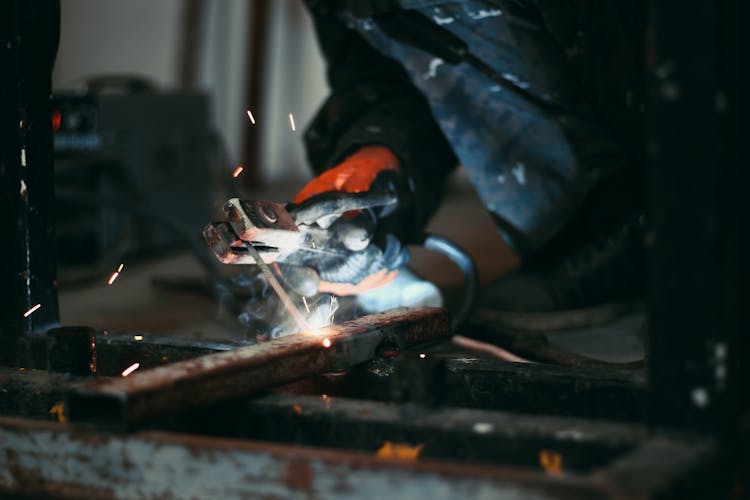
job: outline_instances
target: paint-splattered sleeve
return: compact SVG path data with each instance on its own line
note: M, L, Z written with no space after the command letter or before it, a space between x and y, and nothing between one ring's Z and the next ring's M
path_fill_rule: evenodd
M348 155L362 146L376 144L390 148L399 159L403 173L407 200L394 230L403 239L407 240L424 226L440 202L445 181L458 162L451 148L433 118L426 100L413 84L399 63L378 53L355 32L347 28L323 7L311 7L321 50L327 62L327 74L331 93L306 131L305 138L309 162L315 171L320 172L334 166Z

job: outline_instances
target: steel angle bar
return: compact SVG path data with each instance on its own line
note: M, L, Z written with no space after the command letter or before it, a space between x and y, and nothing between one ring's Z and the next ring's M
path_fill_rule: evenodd
M151 369L136 372L127 377L96 380L73 388L68 395L66 408L71 421L87 422L127 429L147 420L177 413L184 410L244 396L320 373L346 369L375 357L382 345L402 349L415 344L447 338L451 333L449 315L443 309L424 308L420 309L402 309L370 315L319 330L280 338L264 343L225 352L211 354Z

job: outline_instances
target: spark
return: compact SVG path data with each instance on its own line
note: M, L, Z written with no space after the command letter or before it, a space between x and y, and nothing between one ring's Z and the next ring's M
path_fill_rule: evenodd
M328 338L324 338L322 342L322 345L326 348L330 348L332 344L331 340Z
M115 272L113 272L108 281L108 285L112 285L119 275L123 269L125 265L121 263Z
M133 337L135 341L141 341L143 340L143 336L141 335L134 335L134 337Z
M303 303L308 314L312 313L311 312L308 304L305 297L303 295L302 299Z
M292 113L289 113L289 118L291 126L292 131L296 131L296 128L294 118Z
M250 109L246 110L246 113L252 124L255 125L256 122L252 113Z
M232 178L237 178L242 172L244 169L245 168L241 165L234 170L232 176L234 177Z
M338 307L338 303L336 298L335 296L331 296L330 301L331 312L330 316L330 320L329 324L334 324L334 319L335 313Z
M424 353L420 353L419 356L420 359L424 359L426 358L426 354Z
M140 364L136 362L131 365L127 368L121 373L122 377L126 377L135 371L140 367Z
M25 317L29 317L32 314L37 310L41 308L41 304L36 304L36 305L32 307L22 315Z
M308 332L317 336L323 337L330 334L330 331L327 327L334 323L333 322L335 312L338 307L338 302L336 298L332 296L329 302L320 303L316 305L315 303L311 304L305 302L305 306L311 306L308 310L309 313L307 319L308 323L312 329Z

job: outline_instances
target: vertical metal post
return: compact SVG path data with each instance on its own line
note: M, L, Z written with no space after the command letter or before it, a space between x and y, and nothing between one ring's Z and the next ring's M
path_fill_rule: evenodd
M59 3L55 0L10 0L0 4L0 363L16 362L17 340L22 333L42 330L58 322L58 306L56 288L56 255L54 225L54 181L50 101L52 68L59 38ZM23 315L39 303L39 308L24 317Z
M653 425L709 431L730 435L735 431L740 399L740 360L748 361L747 344L747 279L748 189L747 139L740 136L740 118L746 116L747 79L741 68L747 63L736 46L740 27L742 0L722 0L678 8L659 1L652 2L646 53L649 77L648 144L652 234L652 267L650 291L650 421Z
M246 105L250 107L255 117L262 117L265 108L263 104L264 78L266 67L266 54L268 50L268 28L271 21L271 2L267 0L254 0L250 6L248 25L247 50L248 56L247 62L246 93ZM244 187L257 189L263 182L260 167L260 128L253 126L248 126L244 128L243 141L244 150L243 159L248 168L240 179Z

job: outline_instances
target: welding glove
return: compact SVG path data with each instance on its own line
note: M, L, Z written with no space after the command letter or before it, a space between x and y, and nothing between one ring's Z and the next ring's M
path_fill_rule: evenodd
M319 224L327 226L345 252L335 256L322 256L315 261L315 268L321 277L317 290L338 295L354 295L383 285L393 280L401 267L408 261L408 253L396 237L380 230L380 221L398 210L398 203L372 209L347 213L333 221L321 219ZM399 193L399 167L397 158L389 149L381 146L367 146L358 150L339 164L315 178L302 188L293 200L294 205L314 203L335 192L356 193L373 192L377 190L388 190Z

